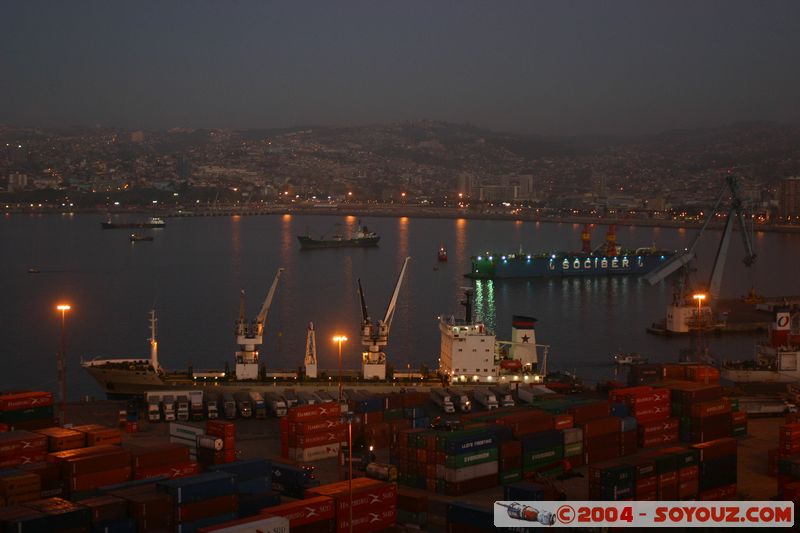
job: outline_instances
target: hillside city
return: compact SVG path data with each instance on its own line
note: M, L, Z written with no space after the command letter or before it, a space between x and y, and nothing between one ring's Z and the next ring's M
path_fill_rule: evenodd
M660 221L699 221L724 189L726 175L736 175L741 199L757 225L800 225L800 125L755 122L710 129L678 130L637 137L547 137L495 132L473 126L427 121L355 127L311 127L275 130L172 129L160 132L96 127L49 129L0 127L0 208L7 212L34 211L196 213L215 211L267 212L274 209L353 208L483 216L578 217Z

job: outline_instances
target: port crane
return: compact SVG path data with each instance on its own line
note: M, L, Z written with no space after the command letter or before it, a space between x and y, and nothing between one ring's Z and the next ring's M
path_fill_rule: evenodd
M362 355L363 379L373 379L386 380L386 355L383 351L388 344L389 335L400 289L402 284L410 257L406 257L403 264L383 319L376 323L370 318L360 277L357 282L362 314L361 335L361 342L365 350Z
M675 272L680 271L676 284L673 300L668 309L665 327L667 331L685 333L689 331L691 325L699 326L703 315L710 315L710 304L718 300L733 227L737 222L742 236L745 253L743 261L750 271L751 288L748 298L753 298L756 294L753 285L753 272L751 268L755 263L757 256L754 250L752 223L748 226L744 205L739 192L739 183L734 175L728 174L714 205L690 246L644 277L651 284L658 283ZM696 257L696 250L700 239L713 219L726 196L730 196L731 200L722 234L720 239L707 285L702 288L706 291L709 307L704 313L701 299L698 305L693 304L689 289L689 275L693 271L692 264Z
M239 318L236 324L236 339L239 349L236 353L236 380L253 380L259 377L259 353L257 348L262 344L263 340L264 323L272 303L283 268L279 268L275 276L260 310L258 315L248 324L245 314L245 291L241 290Z

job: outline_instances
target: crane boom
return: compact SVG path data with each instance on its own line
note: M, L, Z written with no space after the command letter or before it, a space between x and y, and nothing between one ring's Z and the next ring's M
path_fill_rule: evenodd
M391 326L399 293L410 257L407 257L404 262L395 287L394 291L387 307L383 322L387 329L387 333Z
M262 305L261 309L255 320L257 332L256 330L255 335L262 335L263 333L264 322L271 306L277 287L279 279L284 270L283 268L279 268L274 278L265 300Z
M357 281L358 289L358 293L360 298L360 302L362 314L362 320L369 323L370 319L367 307L365 302L365 298L363 288L359 277Z

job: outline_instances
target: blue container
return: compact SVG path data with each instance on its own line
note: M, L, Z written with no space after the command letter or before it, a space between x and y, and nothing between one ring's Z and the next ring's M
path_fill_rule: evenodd
M309 478L310 474L302 468L295 466L277 462L272 463L272 489L288 496L302 499L306 488L320 485L318 480Z
M159 482L156 486L158 491L169 494L173 499L174 503L181 504L205 500L222 496L236 494L235 476L225 472L211 472L205 474Z
M630 415L630 408L626 404L620 403L611 403L611 415L618 417L625 417Z
M355 411L362 413L377 412L385 410L385 400L381 397L370 397L368 398L360 398L355 401Z
M137 525L135 519L131 518L126 519L96 523L92 525L92 533L137 533Z
M541 501L545 499L545 488L541 485L536 483L521 481L504 486L504 500L511 500L536 501Z
M239 514L235 513L231 513L205 518L197 521L181 523L176 525L175 531L178 533L195 533L198 529L231 521L237 520Z
M493 509L457 501L447 504L447 524L461 524L468 525L473 529L486 529L491 531L495 531L494 524Z
M236 478L237 483L247 480L266 477L271 479L272 473L272 465L270 461L266 459L251 459L249 460L243 460L217 465L210 466L206 471L213 472L223 472L233 474Z
M559 430L548 430L523 436L521 439L523 449L523 453L531 451L544 449L563 445L563 433Z
M238 494L251 494L262 493L266 491L273 491L271 477L261 477L253 479L238 482L236 486L236 490Z
M621 419L621 431L625 432L628 431L636 430L637 426L638 426L637 421L635 417L626 416Z
M279 492L268 490L260 493L239 494L238 503L238 513L241 518L258 515L260 510L264 508L280 505L281 501Z
M413 419L425 417L427 416L426 410L420 406L414 407L408 407L404 408L404 417L407 418Z
M422 429L430 427L430 419L427 417L420 417L422 418L417 418L412 421L412 426L414 429L418 429L422 428Z
M456 438L448 439L445 444L445 452L449 455L455 455L474 451L478 451L497 446L496 439L491 433L483 433L481 434L467 435Z

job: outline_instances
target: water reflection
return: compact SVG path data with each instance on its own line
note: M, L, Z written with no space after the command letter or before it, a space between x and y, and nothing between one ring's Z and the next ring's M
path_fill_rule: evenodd
M495 286L494 280L475 280L474 301L474 311L475 321L482 322L492 331L496 331Z

